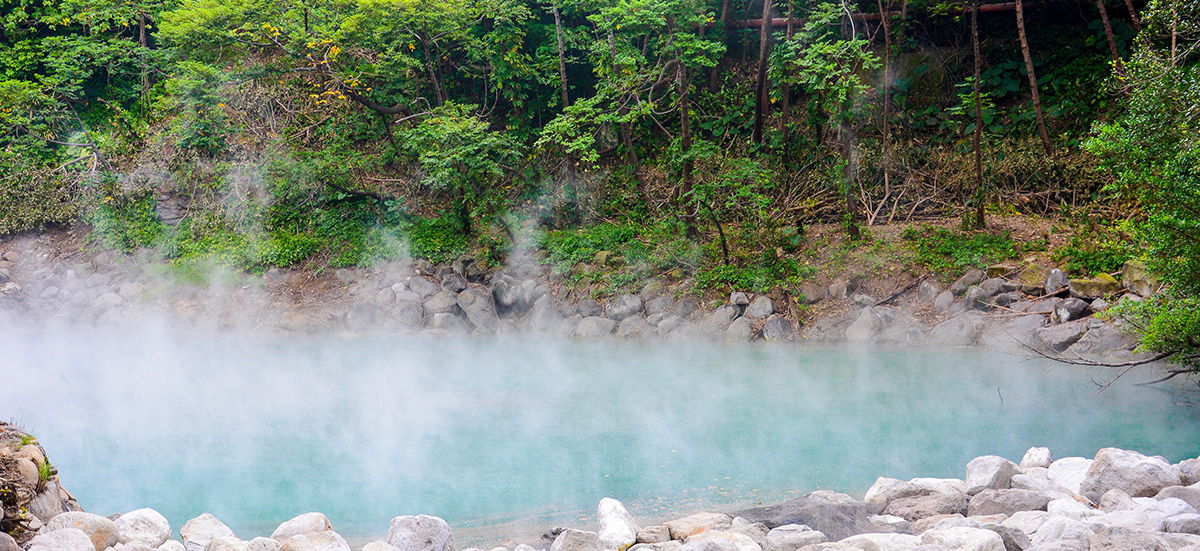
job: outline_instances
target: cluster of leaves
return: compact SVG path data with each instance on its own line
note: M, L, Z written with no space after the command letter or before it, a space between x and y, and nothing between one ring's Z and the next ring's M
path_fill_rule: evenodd
M140 247L148 247L154 244L164 233L165 228L157 215L153 193L147 191L121 193L111 184L104 187L104 197L99 198L97 207L87 218L92 226L91 239L107 247L120 250L124 252L130 252Z
M906 240L915 254L916 262L927 267L936 273L949 274L960 273L969 268L982 268L990 264L1015 258L1019 255L1015 244L1008 231L1000 233L980 232L958 232L943 228L936 228L929 226L909 226L902 234L902 238Z
M1126 261L1139 257L1141 253L1141 249L1131 236L1129 230L1122 230L1121 224L1099 224L1088 231L1079 231L1072 234L1068 242L1054 251L1055 259L1059 261L1066 272L1088 277L1101 273L1114 273L1120 271ZM1132 224L1124 224L1127 228L1133 228Z

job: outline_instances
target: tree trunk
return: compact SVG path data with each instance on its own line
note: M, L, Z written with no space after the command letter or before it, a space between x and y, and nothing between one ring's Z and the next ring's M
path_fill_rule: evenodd
M881 0L877 0L885 43L884 58L882 139L881 166L885 183L885 188L890 188L890 159L889 150L890 142L891 92L891 79L893 71L891 64L892 48L889 21L889 16Z
M790 83L785 73L783 83L781 108L780 127L781 139L785 153L788 151L790 134L788 125L790 114ZM793 21L794 13L794 0L788 0L786 41L790 41L793 37L794 31L794 25Z
M974 81L975 125L973 138L976 199L975 226L982 229L986 226L984 204L986 195L983 187L982 170L981 139L982 135L981 96L981 56L980 52L977 20L979 8L979 1L975 0L972 5L971 16L971 27L974 56Z
M435 105L439 107L443 105L444 99L440 85L438 80L430 47L427 41L422 40L422 47L426 60L427 71L431 80L435 93Z
M1017 24L1019 33L1019 38L1031 88L1032 100L1038 127L1039 134L1047 154L1054 154L1054 149L1047 131L1040 100L1037 81L1032 59L1026 36L1022 4L1024 0L1019 0L1015 2Z
M1096 4L1098 8L1113 62L1114 70L1119 76L1124 76L1124 67L1119 55L1113 31L1107 15L1107 11L1103 0L1096 0Z
M860 236L860 230L857 223L857 207L854 194L856 178L856 168L853 154L855 145L851 125L848 120L843 119L839 125L839 131L841 135L844 172L843 190L845 206L844 219L849 238L856 241Z
M145 12L139 13L139 44L142 50L140 54L141 59L140 76L141 91L138 103L141 111L140 114L144 122L148 120L148 107L149 75L148 65L146 60L147 52L146 22L147 18Z
M695 212L688 212L687 201L693 186L693 162L690 157L691 140L689 90L689 82L685 66L681 62L677 62L677 71L680 99L680 121L681 126L680 143L681 153L684 159L681 165L682 179L681 198L684 205L683 219L688 237L696 237L698 234L695 221Z
M565 47L560 12L557 4L552 4L554 18L556 28L559 68L561 88L562 104L564 111L570 104L565 61ZM575 159L573 153L568 153L566 157L566 172L568 187L572 195L576 195L576 174Z
M621 138L626 150L627 162L632 166L639 194L649 211L652 204L647 185L640 171L640 161L633 144L631 128L628 122L624 120L629 111L625 98L621 98L621 106L618 109L618 116L621 120L620 125ZM611 29L608 33L608 38L610 53L610 60L613 65L614 71L618 69L616 65L615 44L615 38Z
M723 0L721 13L719 21L719 26L722 33L722 43L727 43L726 39L728 35L727 28L728 19L731 8L731 4L732 0ZM722 56L722 60L712 67L709 72L708 87L710 91L716 91L718 87L718 70L724 60L725 54Z
M1136 32L1140 35L1142 30L1142 27L1136 10L1133 4L1132 0L1125 0L1125 3L1129 11L1132 22Z
M755 113L752 134L752 142L761 146L763 139L764 119L769 106L767 79L767 71L770 54L771 32L771 16L772 0L763 0L762 19L760 31L760 45L759 60L757 70Z

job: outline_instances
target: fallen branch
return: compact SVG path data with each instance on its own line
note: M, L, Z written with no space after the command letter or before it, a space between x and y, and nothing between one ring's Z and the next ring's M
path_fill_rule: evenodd
M893 294L886 298L876 302L873 306L876 307L887 303L897 298L915 287L929 276L926 274L921 276Z

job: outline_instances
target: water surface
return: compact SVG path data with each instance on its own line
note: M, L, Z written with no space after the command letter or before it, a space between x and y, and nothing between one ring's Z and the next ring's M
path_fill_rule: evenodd
M2 414L34 431L85 510L105 515L149 506L165 514L175 529L202 512L213 512L245 539L268 534L279 522L306 511L324 511L339 532L356 538L385 536L391 516L429 513L449 520L462 544L492 544L506 536L538 534L550 525L592 523L595 505L604 495L622 499L643 522L698 510L777 502L823 487L860 496L877 477L964 477L964 463L979 455L996 454L1016 460L1031 446L1049 446L1056 457L1093 455L1101 447L1118 446L1180 462L1200 451L1200 410L1179 403L1191 398L1178 387L1150 388L1131 385L1151 374L1133 374L1098 395L1094 383L1109 374L962 349L901 349L604 341L479 340L107 333L0 335L5 386Z

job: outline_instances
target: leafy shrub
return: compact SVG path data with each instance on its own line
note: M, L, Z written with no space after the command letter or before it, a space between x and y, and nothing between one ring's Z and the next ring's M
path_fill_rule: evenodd
M468 250L468 242L460 225L451 216L443 216L438 218L428 219L421 218L409 224L403 233L407 236L410 252L414 257L423 258L435 263L448 261L459 256Z
M539 244L546 251L555 270L562 274L569 273L578 262L590 262L598 252L605 251L624 253L627 259L646 256L647 246L638 241L639 228L629 224L609 223L602 223L595 226L571 230L563 230L548 232L543 236Z
M0 174L5 174L0 180L0 235L22 232L51 224L68 225L76 218L77 210L64 183L59 176L40 173L35 173L11 170L11 165L7 166L0 164Z
M152 246L164 233L164 226L157 215L153 193L147 190L124 194L110 189L109 194L99 200L99 206L87 218L94 228L89 237L105 246L123 251L128 253L138 248Z
M1126 261L1137 257L1140 253L1137 244L1114 229L1103 227L1096 231L1073 235L1068 244L1054 251L1054 257L1061 262L1065 272L1086 276L1090 276L1100 273L1112 273L1120 271Z
M957 274L968 268L981 268L987 265L1017 257L1018 251L1008 231L997 234L982 232L956 232L943 228L935 228L931 226L914 227L910 225L902 234L902 238L908 241L916 256L916 262L927 267L932 271L945 274Z

